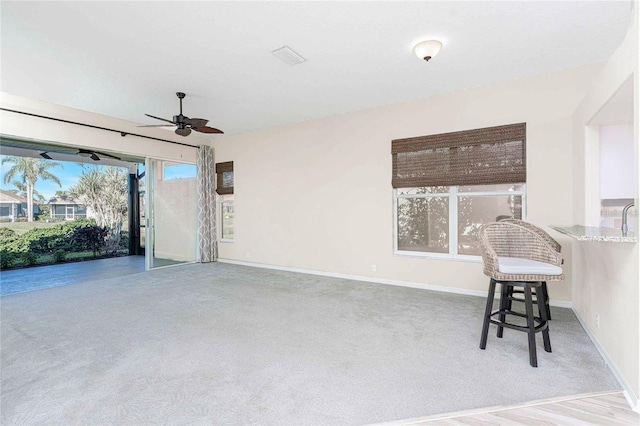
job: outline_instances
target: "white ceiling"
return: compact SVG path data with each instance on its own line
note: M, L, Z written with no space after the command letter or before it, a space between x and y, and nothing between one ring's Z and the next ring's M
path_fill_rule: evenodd
M158 124L143 113L169 118L178 113L177 91L187 92L183 110L186 116L211 119L209 125L234 134L280 125L568 68L606 61L622 40L630 22L630 1L398 2L1 2L1 89L5 92L147 124ZM436 37L445 44L439 55L426 64L411 52L414 42ZM292 67L279 61L269 52L287 44L308 60Z

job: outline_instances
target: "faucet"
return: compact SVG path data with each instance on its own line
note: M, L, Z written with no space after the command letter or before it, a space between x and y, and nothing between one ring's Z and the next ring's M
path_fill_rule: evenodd
M621 228L622 234L623 236L627 236L628 227L627 222L628 210L632 207L634 206L634 202L631 202L624 207L622 213L622 224Z

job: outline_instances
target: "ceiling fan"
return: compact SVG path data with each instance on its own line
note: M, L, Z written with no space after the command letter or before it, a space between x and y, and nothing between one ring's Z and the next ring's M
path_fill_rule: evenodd
M137 126L140 127L166 127L172 125L177 126L175 133L184 137L188 136L192 130L203 133L220 134L224 133L221 130L207 126L208 120L197 118L190 118L182 114L182 101L185 97L185 93L181 92L177 92L176 94L180 101L180 114L173 116L173 120L170 120L158 117L148 114L145 115L152 118L170 123L170 125L165 124L163 125L149 125Z
M103 157L106 157L118 160L121 160L121 158L107 153L89 150L83 149L79 149L78 155L84 157L90 158L95 161L100 161L100 157L96 154L98 154Z
M78 155L85 158L90 158L95 161L99 161L101 160L100 156L105 157L111 158L117 160L121 160L121 158L107 153L90 150L84 149L80 149L76 152L62 151L57 149L52 151L46 151L39 154L43 158L51 160L52 158L48 153L61 153L65 154Z

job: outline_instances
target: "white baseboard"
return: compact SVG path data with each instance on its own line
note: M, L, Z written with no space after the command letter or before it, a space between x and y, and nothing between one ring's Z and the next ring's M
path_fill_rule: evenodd
M219 258L218 262L254 267L300 273L338 278L382 284L406 287L443 292L475 296L486 298L487 292L483 291L432 285L428 284L388 279L354 275L321 271L299 268L272 265ZM565 301L558 301L550 300L551 306L566 308L572 308L572 303Z
M575 308L571 308L579 322L598 351L620 384L623 388L623 393L628 403L634 411L640 413L640 400L631 387L615 363L611 358L604 347L600 343Z

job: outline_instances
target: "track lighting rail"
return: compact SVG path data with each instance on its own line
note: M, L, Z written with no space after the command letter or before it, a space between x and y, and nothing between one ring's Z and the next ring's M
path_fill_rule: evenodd
M195 148L199 146L163 139L149 136L113 129L78 122L67 120L36 114L5 108L0 108L1 111L5 111L20 114L31 116L38 118L46 119L75 125L97 129L107 131L113 132L120 133L122 137L129 135L164 142L184 146Z

